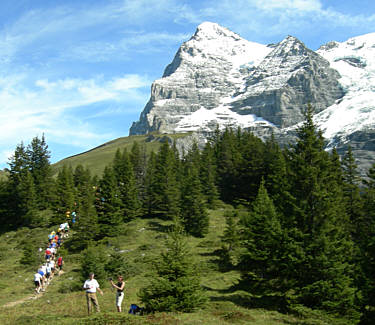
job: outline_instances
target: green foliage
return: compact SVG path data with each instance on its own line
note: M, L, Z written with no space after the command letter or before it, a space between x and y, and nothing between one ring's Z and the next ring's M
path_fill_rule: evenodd
M122 213L122 209L123 205L120 197L120 193L119 189L117 185L117 181L112 167L106 167L103 173L103 176L99 183L99 189L96 196L96 207L98 214L98 219L100 235L99 237L102 238L107 236L112 237L118 235L118 228L121 223L123 219Z
M167 250L156 260L154 265L156 274L151 280L150 284L142 289L139 295L143 303L145 303L147 311L151 312L160 311L176 311L191 312L198 308L202 308L207 300L202 290L196 268L190 259L186 242L181 232L181 226L175 224L174 230L169 233L169 238L166 243Z
M140 215L141 209L141 204L140 200L138 196L138 190L134 173L134 169L130 159L129 153L125 149L122 154L117 150L113 163L113 169L116 180L119 193L119 197L121 201L121 212L123 217L123 221L128 221Z
M208 232L209 220L207 210L206 210L204 197L202 193L201 184L199 177L198 163L192 160L185 163L185 171L182 184L181 197L181 215L183 224L186 232L194 236L203 237Z
M64 165L57 175L56 183L56 187L55 191L56 193L54 205L54 215L52 220L55 224L59 224L66 221L66 212L74 210L75 195L75 191L73 173L72 168Z
M282 260L286 250L284 246L283 233L275 208L272 201L269 197L264 185L264 181L262 181L255 201L249 214L244 216L241 221L242 226L241 241L242 245L245 249L240 258L239 266L242 274L241 279L242 285L246 286L247 290L258 299L263 300L263 303L271 299L275 305L285 304L285 296L288 289L286 278L285 262ZM281 308L286 306L277 306Z
M155 158L155 163L153 167L152 174L149 172L149 177L153 176L150 181L149 199L150 203L150 212L154 215L158 215L167 219L172 219L180 214L179 206L180 194L180 189L177 180L177 163L175 154L167 142L164 142Z
M24 242L22 246L22 256L20 262L20 264L24 265L31 268L37 268L41 261L41 257L38 253L38 249L35 245L31 240L24 241Z
M81 280L84 281L89 278L89 275L92 271L95 275L95 279L98 281L107 281L107 273L105 269L106 265L108 261L108 257L105 249L101 246L89 246L81 253L80 268L80 272Z

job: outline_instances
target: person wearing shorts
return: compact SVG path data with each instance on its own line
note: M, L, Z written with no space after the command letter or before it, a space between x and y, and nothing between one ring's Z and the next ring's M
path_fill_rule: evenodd
M40 273L38 272L34 274L35 291L38 295L39 294L41 287L41 279L42 277Z
M117 289L116 296L116 303L117 311L120 312L121 312L121 306L124 296L124 291L125 281L124 281L122 276L118 276L118 281L116 285L110 278L111 286Z
M62 272L64 262L62 257L60 255L57 261L57 265L59 269L58 275L59 274L60 275L61 270Z

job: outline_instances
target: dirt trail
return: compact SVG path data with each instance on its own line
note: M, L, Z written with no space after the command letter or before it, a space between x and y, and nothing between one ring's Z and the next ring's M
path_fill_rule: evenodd
M34 293L34 294L24 298L20 299L19 300L7 303L1 307L7 308L16 306L30 300L35 300L43 296L48 291L42 291L38 294ZM65 271L60 271L60 275L62 275L64 272Z
M30 300L35 300L41 297L45 292L42 292L38 294L33 294L32 296L26 297L16 301L10 302L2 306L5 308L12 307L23 303Z

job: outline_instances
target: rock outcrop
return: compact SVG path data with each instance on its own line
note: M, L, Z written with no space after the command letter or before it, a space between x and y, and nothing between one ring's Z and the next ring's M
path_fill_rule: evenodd
M293 138L294 130L303 119L303 113L310 102L315 112L314 119L327 139L327 149L337 147L339 152L344 153L349 143L352 144L354 154L359 161L363 172L372 164L375 150L375 90L375 33L353 38L343 43L329 42L317 51L310 50L300 41L290 35L279 43L268 46L248 41L218 24L206 22L198 26L197 30L190 40L182 44L171 63L166 67L163 77L152 84L150 99L142 112L139 120L132 125L129 135L146 134L151 132L168 133L193 131L201 134L197 138L203 140L205 135L218 127L223 128L227 126L240 127L249 129L262 138L267 138L271 133L275 133L282 143L287 143Z

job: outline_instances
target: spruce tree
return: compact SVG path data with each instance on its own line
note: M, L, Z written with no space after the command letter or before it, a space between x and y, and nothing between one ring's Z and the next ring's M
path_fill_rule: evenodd
M183 235L181 226L176 221L174 228L168 235L168 239L166 242L166 249L154 263L155 274L148 285L142 289L139 294L141 300L145 305L147 311L152 312L158 311L161 312L178 311L183 312L191 312L198 308L203 307L207 299L202 290L199 277L196 266L191 259L185 237Z
M152 178L152 184L150 184L150 191L152 192L151 213L154 215L158 215L167 219L172 219L180 214L179 206L180 200L180 185L177 180L176 159L175 153L169 146L168 142L164 142L160 148L156 157L154 174Z
M70 241L69 247L74 251L79 251L85 249L93 244L94 240L96 240L99 233L99 229L97 213L95 207L95 191L92 186L88 185L82 189L83 193L82 202L78 210L78 215L79 217L75 225L76 234Z
M205 197L207 204L208 208L215 208L217 202L219 197L219 192L216 183L217 174L216 171L216 165L215 160L214 151L209 141L205 146L202 152L200 172L200 176L202 187L202 191Z
M239 267L241 271L241 282L253 296L260 300L263 305L268 305L285 303L284 298L285 293L288 288L284 286L286 282L285 276L286 272L282 258L286 251L284 244L282 228L272 201L269 197L263 180L259 188L258 194L254 202L250 213L244 216L241 221L242 229L241 240L242 246L246 249L240 257Z
M129 153L125 149L122 154L118 150L116 153L115 158L113 162L113 166L114 174L116 179L122 205L123 221L129 221L134 218L141 214L141 202L139 198L138 191L136 184L136 180L134 174L133 166L130 159Z
M54 206L54 210L53 221L56 225L66 221L66 212L74 209L75 198L76 194L74 184L73 172L70 166L63 165L62 169L58 173L56 181L56 185Z
M37 200L37 204L40 209L45 209L50 207L53 198L52 193L53 184L52 173L50 162L50 152L43 133L41 140L35 136L30 143L27 148L27 152L29 169L33 177L36 192L38 193Z
M343 190L346 206L346 212L350 219L351 223L351 230L353 235L356 241L361 235L361 231L357 228L358 223L361 219L362 205L360 194L360 190L359 185L361 180L355 159L353 155L351 146L349 146L347 151L342 161L343 173Z
M152 151L147 162L146 172L145 177L145 194L143 202L143 210L149 215L151 215L155 210L154 204L155 200L156 193L154 192L153 185L155 181L156 163L156 154Z
M100 231L100 237L111 236L118 236L118 228L122 221L122 208L123 206L121 201L119 188L117 187L117 183L115 175L111 167L107 166L104 170L102 178L99 183L100 195L98 205L97 203L98 220Z
M205 205L204 197L202 193L202 188L199 177L199 172L197 166L196 166L199 162L192 160L186 163L185 171L181 194L181 214L182 220L185 230L187 233L197 237L203 237L208 233L209 219Z
M296 248L294 262L290 269L293 273L293 277L297 280L298 294L298 301L308 307L325 309L333 313L356 315L355 306L355 289L353 285L353 246L348 229L349 221L345 212L342 190L337 176L340 172L335 172L331 157L324 149L324 140L321 133L313 123L311 106L306 113L306 119L302 126L297 130L298 140L289 152L291 191L296 200L296 208L293 215L295 227L289 229L289 237Z
M361 267L362 267L363 277L362 281L360 285L363 293L363 306L364 316L361 324L372 324L375 314L375 281L374 277L375 271L375 162L367 173L367 177L363 182L364 187L363 192L363 214L360 220L357 221L357 226L358 230L361 235L358 241L360 249Z

